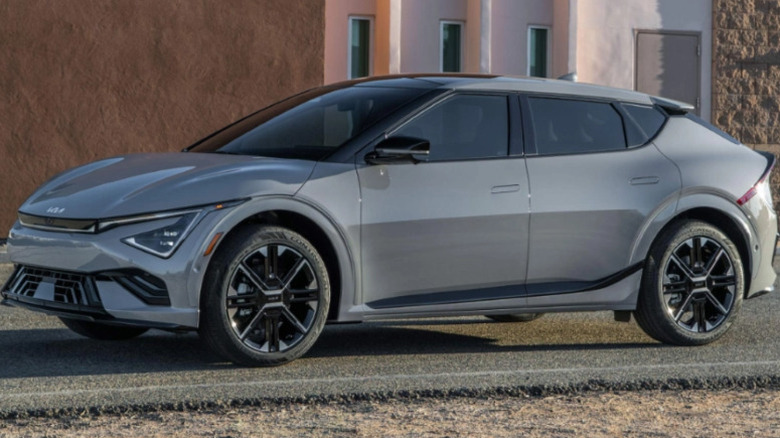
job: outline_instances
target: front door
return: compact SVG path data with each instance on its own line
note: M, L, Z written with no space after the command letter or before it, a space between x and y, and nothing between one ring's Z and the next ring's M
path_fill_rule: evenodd
M507 96L465 94L451 96L408 122L390 135L422 138L430 141L430 155L426 162L359 166L362 220L361 247L363 302L373 309L386 312L401 308L412 312L425 306L468 306L477 300L493 300L498 303L522 303L527 259L528 191L524 158L508 156L509 130Z

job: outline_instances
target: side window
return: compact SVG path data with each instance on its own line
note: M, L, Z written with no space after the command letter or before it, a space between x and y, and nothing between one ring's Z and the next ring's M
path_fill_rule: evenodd
M665 122L666 118L656 107L631 104L623 104L621 105L627 116L626 124L626 132L629 147L639 146L644 144L656 135Z
M427 161L452 160L506 156L508 152L508 118L507 99L503 96L471 95L458 95L448 99L425 112L396 131L392 136L404 136L422 138L430 141L430 154Z
M529 102L532 122L534 129L537 151L541 155L568 154L626 149L626 140L621 116L610 104L606 103L572 100L530 97Z

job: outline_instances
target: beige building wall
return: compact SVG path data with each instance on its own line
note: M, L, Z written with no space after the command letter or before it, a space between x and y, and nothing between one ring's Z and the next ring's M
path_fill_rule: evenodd
M570 0L570 7L576 8L573 15L576 19L576 64L579 81L629 89L635 89L635 31L640 30L656 30L701 32L701 68L700 87L702 117L709 120L711 110L712 20L712 0L619 0Z
M492 0L491 53L491 73L506 75L527 75L528 61L528 37L529 27L533 25L546 27L550 29L550 37L551 55L556 50L552 36L554 19L553 8L553 2L549 0ZM552 61L550 67L552 72Z
M325 36L324 43L326 49L324 55L324 83L332 83L348 79L349 18L353 16L372 19L374 35L371 51L374 55L373 74L387 74L387 66L377 66L377 61L382 58L377 52L377 2L373 0L325 0ZM383 45L388 44L384 40Z

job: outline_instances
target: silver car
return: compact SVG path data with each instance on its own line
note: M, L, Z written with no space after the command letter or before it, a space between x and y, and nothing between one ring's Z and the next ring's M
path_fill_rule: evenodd
M683 345L705 344L721 337L735 320L743 301L773 290L777 224L768 180L775 161L772 155L755 152L692 114L689 105L628 91L552 80L483 76L416 75L373 78L320 87L289 98L234 123L179 153L127 155L103 160L61 173L42 186L22 205L8 239L8 252L17 269L2 290L5 303L55 315L75 332L96 339L127 339L151 329L197 330L208 345L228 360L245 365L278 365L302 356L313 344L326 323L458 315L484 315L499 321L528 321L546 312L612 310L617 320L628 321L631 315L650 336L662 342Z

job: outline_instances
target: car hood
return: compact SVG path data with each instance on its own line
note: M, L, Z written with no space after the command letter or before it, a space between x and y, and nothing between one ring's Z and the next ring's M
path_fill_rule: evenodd
M200 153L165 153L161 154L136 154L106 159L75 168L58 175L43 185L18 210L29 215L75 219L101 219L170 210L262 195L293 195L311 174L315 162L311 161Z

